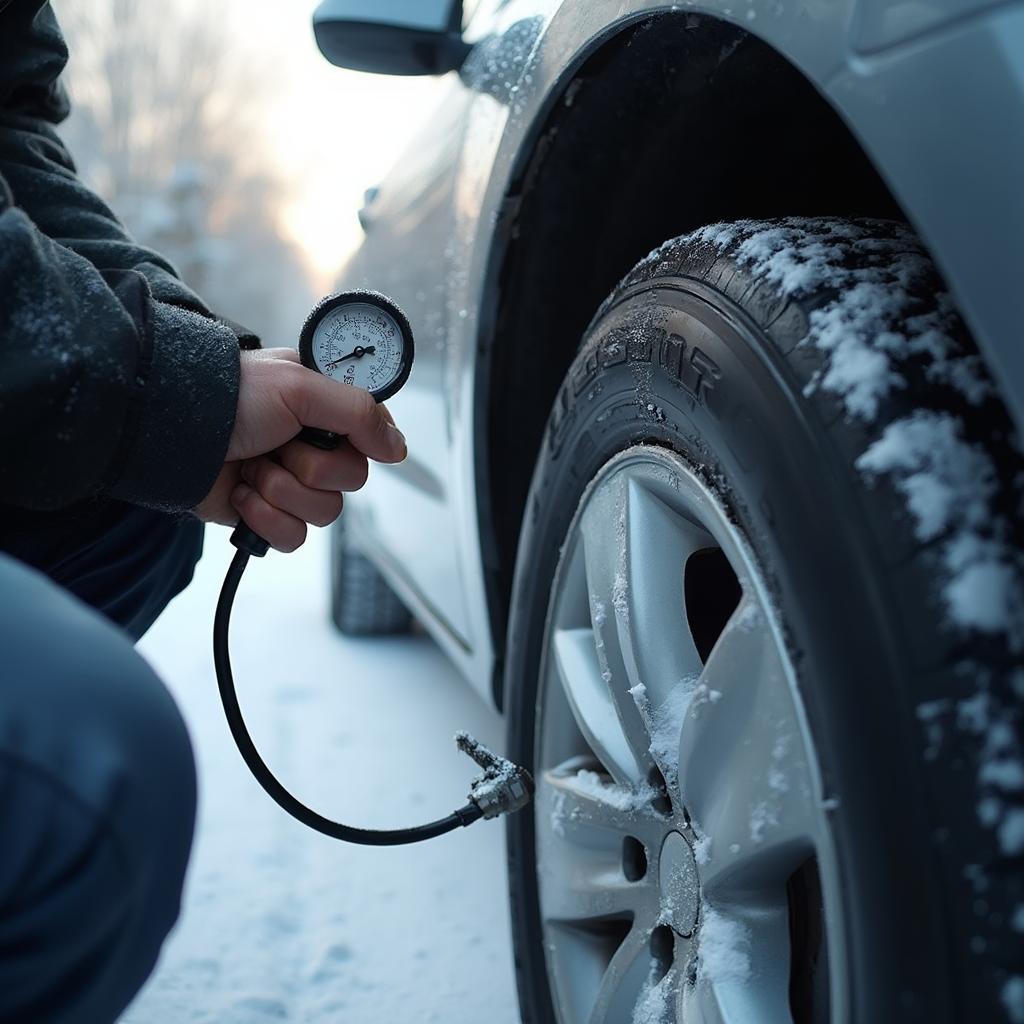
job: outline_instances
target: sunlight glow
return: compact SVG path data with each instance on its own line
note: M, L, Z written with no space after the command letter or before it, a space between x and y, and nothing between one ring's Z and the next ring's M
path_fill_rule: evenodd
M410 138L436 105L443 82L433 78L402 78L362 74L330 66L316 47L311 26L312 5L285 5L276 0L231 0L230 18L240 47L266 70L271 80L264 140L289 189L281 209L282 226L304 252L311 274L322 289L327 287L363 236L357 217L366 189L378 185Z

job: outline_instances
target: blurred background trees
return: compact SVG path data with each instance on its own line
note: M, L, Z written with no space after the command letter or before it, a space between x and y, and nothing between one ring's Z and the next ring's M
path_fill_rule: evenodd
M276 167L262 116L274 87L273 71L232 32L222 4L154 3L149 0L77 0L55 5L72 54L65 79L74 111L61 130L84 179L105 197L136 239L166 255L186 280L218 313L234 318L260 333L267 344L293 344L314 295L311 277L302 252L283 230L282 213L291 189Z

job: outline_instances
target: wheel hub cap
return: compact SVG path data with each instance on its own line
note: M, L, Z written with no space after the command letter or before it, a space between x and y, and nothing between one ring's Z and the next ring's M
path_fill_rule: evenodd
M659 862L659 873L663 915L667 923L679 934L685 936L692 934L697 918L699 902L699 887L695 857L691 846L679 832L672 831L667 836L662 846Z

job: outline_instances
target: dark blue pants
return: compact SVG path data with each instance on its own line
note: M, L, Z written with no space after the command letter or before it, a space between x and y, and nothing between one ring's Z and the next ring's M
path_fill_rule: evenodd
M0 582L0 1024L109 1024L118 1017L151 972L162 944L179 913L181 890L192 839L196 796L194 760L186 728L168 691L132 646L174 595L188 583L202 548L202 525L124 506L110 505L78 515L4 519L0 534Z

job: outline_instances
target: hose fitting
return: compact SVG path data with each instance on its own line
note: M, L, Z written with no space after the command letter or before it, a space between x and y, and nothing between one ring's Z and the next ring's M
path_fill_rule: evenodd
M490 819L520 810L528 804L534 792L534 781L527 770L494 753L465 731L459 731L454 738L459 749L470 757L483 769L483 773L472 782L468 798L481 812L485 819Z

